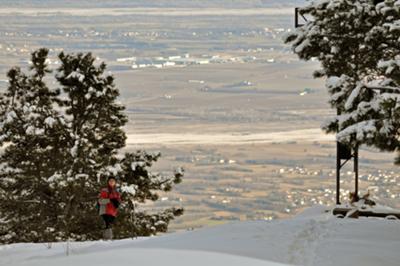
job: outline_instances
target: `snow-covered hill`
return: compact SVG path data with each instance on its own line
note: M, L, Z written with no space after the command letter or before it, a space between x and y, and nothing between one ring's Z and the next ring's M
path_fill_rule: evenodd
M45 244L19 244L0 246L0 265L10 265L14 266L23 265L58 266L75 265L116 265L120 266L131 265L156 265L160 264L164 266L196 265L266 265L360 265L364 266L373 265L400 265L400 221L369 218L351 219L339 219L326 212L326 207L315 207L292 219L272 221L262 221L236 222L220 226L150 238L130 239L106 242L102 241L78 243L71 243L71 254L67 257L65 253L66 243L55 244L48 250Z

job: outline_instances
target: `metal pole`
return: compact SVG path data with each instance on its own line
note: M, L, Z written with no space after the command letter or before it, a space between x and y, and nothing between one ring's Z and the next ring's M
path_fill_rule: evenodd
M337 142L337 146L336 167L336 204L339 205L340 205L340 173L341 163L339 147L339 142Z
M298 18L298 9L300 9L296 7L295 10L295 28L298 28L299 27Z
M358 145L356 145L354 149L354 163L355 181L355 197L358 199L359 181L358 164Z

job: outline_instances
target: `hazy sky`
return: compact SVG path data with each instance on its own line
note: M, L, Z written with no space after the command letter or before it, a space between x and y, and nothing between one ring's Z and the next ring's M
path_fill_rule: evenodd
M80 1L72 0L22 0L18 1L12 0L0 0L0 7L50 7L68 7L83 6L106 7L216 7L239 8L248 7L246 8L281 6L295 6L305 2L305 0L151 0L84 0Z

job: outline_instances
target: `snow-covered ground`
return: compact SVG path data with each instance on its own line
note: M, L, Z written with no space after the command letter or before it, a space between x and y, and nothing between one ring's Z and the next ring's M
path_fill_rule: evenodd
M149 238L129 239L106 242L102 241L78 243L71 243L70 256L65 255L66 243L55 244L48 250L45 244L19 244L0 246L0 265L38 265L42 266L91 265L161 265L165 266L194 265L239 265L243 266L258 265L358 265L366 266L371 265L400 265L400 221L370 218L350 219L336 219L332 214L325 212L326 208L321 206L312 208L292 219L271 221L257 221L237 222L219 226Z
M253 144L258 143L271 143L278 142L301 141L303 142L308 141L332 141L336 138L332 135L324 134L320 128L313 128L309 129L286 131L263 133L241 134L224 133L214 134L195 134L191 133L183 134L182 133L176 134L168 133L148 134L150 133L142 134L127 134L127 144L131 145L146 144L182 145L187 144L202 144L225 145Z

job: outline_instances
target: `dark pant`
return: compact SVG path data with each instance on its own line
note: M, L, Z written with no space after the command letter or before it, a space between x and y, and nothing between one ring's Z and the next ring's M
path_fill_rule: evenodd
M111 227L114 222L115 218L115 217L111 215L105 214L103 215L102 216L102 217L105 223L106 227L106 229L112 228Z

